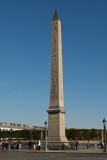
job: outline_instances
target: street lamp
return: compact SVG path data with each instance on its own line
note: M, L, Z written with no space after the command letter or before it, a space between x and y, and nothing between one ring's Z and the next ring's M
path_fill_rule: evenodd
M46 146L45 151L47 151L47 121L44 122L45 128L45 132L46 130L45 135L45 142Z
M1 141L1 131L2 131L0 127L0 143Z
M13 137L12 135L13 129L11 127L10 131L11 137L11 142Z
M42 143L43 135L43 129L41 129L41 141Z
M105 117L102 122L103 122L104 132L104 151L102 152L106 152L106 122Z
M32 140L33 139L32 130L30 130L30 140Z

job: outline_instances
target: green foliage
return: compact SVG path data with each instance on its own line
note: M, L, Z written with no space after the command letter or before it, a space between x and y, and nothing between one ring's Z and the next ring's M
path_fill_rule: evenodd
M77 140L75 139L84 140L101 140L101 132L103 132L99 129L78 129L72 128L74 129L66 129L66 137L70 140Z
M41 139L41 130L18 130L14 131L0 131L0 138L5 138L12 139L16 138L14 139L24 139L22 140L27 139L25 140L29 139L33 139L36 140ZM42 136L43 140L45 136L45 132L43 131L42 131Z
M84 140L101 140L101 135L102 131L99 129L77 129L73 128L71 129L66 129L66 135L67 139L72 140L77 140L75 139ZM20 139L24 139L22 140L27 139L25 140L29 139L33 139L36 140L41 139L41 131L42 133L42 139L45 139L45 130L41 130L43 131L34 129L32 130L25 130L9 131L0 131L0 138L5 138L14 139L12 138Z

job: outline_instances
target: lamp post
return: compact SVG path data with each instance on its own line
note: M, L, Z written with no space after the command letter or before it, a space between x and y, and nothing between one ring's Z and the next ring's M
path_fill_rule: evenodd
M11 127L10 131L11 137L11 142L13 137L12 135L13 129Z
M2 131L0 127L0 143L1 141L1 131Z
M43 130L41 128L41 141L42 143L43 135Z
M32 130L30 130L30 140L32 140L33 139Z
M103 143L103 129L101 130L102 140L102 145Z
M106 152L106 122L105 117L102 122L103 122L104 132L104 151L102 152Z
M46 146L45 151L47 151L47 121L44 122L45 128L45 132L46 130L45 135L45 142Z

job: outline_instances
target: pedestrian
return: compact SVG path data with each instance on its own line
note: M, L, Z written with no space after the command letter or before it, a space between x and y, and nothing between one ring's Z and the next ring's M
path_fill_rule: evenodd
M77 139L75 143L76 149L77 150L79 150L79 143Z
M3 140L2 145L2 150L6 149L5 148L5 142Z
M38 150L41 150L41 141L39 139L38 144Z
M62 150L64 150L65 145L66 144L62 143Z
M89 142L89 140L86 145L87 149L89 149L89 144L90 146Z
M29 149L30 151L32 147L32 143L30 139L29 144Z
M5 145L6 150L8 150L8 142L6 140Z

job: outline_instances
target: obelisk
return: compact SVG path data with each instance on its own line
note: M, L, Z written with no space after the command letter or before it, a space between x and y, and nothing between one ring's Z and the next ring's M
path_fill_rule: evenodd
M50 94L50 105L48 111L47 109L48 115L48 138L47 136L48 142L67 142L67 139L65 135L65 116L64 103L63 86L63 75L62 58L62 46L61 29L61 22L56 9L52 20L52 41L51 66L51 77Z

